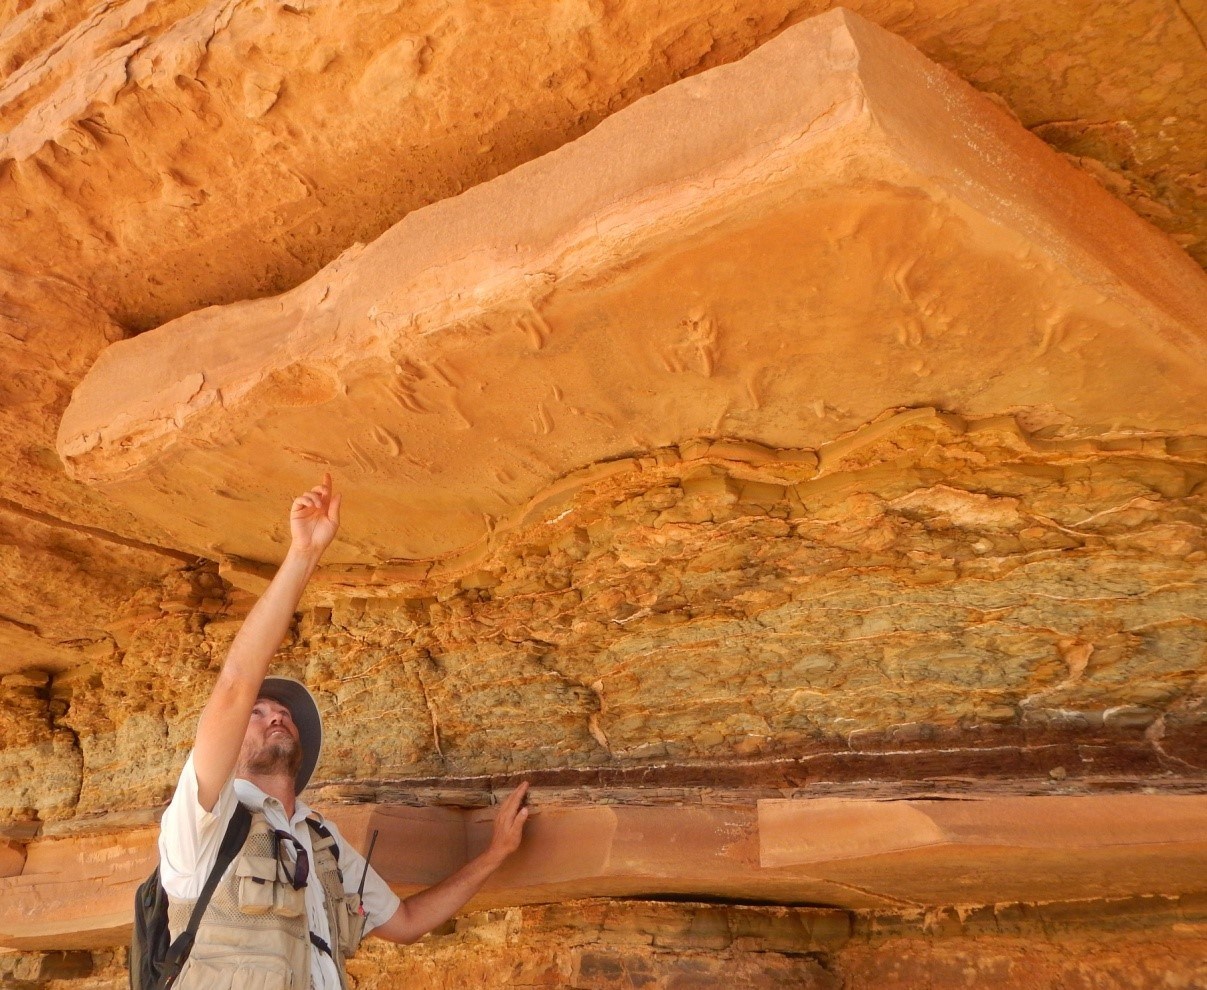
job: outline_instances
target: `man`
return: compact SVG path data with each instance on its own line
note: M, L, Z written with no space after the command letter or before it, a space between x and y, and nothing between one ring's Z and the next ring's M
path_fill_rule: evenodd
M253 812L249 837L218 885L200 927L193 951L174 986L179 990L219 987L308 990L340 990L346 985L342 962L359 943L360 927L390 941L409 944L452 917L520 843L528 809L522 806L527 785L522 783L501 805L488 849L443 882L401 901L328 822L311 825L320 818L298 799L318 761L322 730L317 707L308 691L296 681L266 677L271 658L281 644L305 586L338 529L340 504L328 474L322 483L293 501L290 515L291 545L283 563L237 634L199 722L195 744L160 827L161 880L170 902L169 919L173 938L182 930L217 858L218 847L240 802ZM363 882L363 908L353 896Z

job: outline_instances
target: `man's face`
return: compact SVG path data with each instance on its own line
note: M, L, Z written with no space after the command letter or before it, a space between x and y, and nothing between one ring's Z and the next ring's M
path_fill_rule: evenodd
M289 709L275 700L261 697L257 700L252 710L240 754L239 769L242 773L259 775L285 773L290 777L295 776L302 759L299 734Z

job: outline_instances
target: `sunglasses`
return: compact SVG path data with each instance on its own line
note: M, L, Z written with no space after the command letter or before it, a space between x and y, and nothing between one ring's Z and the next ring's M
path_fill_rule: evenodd
M288 831L277 829L273 831L274 839L274 856L280 865L282 872L296 891L306 886L309 873L309 859L305 849L297 838ZM282 856L281 845L286 842L292 844L294 851L294 869L291 874L287 856Z

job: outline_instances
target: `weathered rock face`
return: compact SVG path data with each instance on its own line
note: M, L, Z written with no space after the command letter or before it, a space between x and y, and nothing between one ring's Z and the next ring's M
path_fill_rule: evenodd
M348 967L355 986L372 990L401 986L506 988L539 986L559 990L625 990L632 987L774 989L784 987L908 990L921 985L970 989L1045 986L1141 988L1200 983L1207 974L1203 904L1185 898L1118 902L1094 910L1006 905L975 911L935 913L923 919L882 914L847 917L818 909L681 903L583 901L485 912L459 919L455 926L406 949L369 941ZM55 990L86 986L91 990L121 990L128 985L121 952L68 952L0 959L0 976Z
M457 932L429 940L419 952L377 951L354 967L365 987L384 987L412 982L434 986L546 986L563 988L784 987L865 988L1059 986L1153 987L1185 975L1192 984L1207 974L1202 913L1193 903L1169 901L1160 906L1176 924L1164 930L1152 924L1153 913L1126 903L1093 917L1057 909L1022 911L1006 904L995 910L908 920L886 916L855 916L846 927L810 909L583 903L491 913L459 923Z
M0 625L0 674L31 667L58 671L79 663L82 654L103 651L110 638L103 629L140 589L178 566L188 556L120 536L112 531L114 519L125 516L124 528L134 528L135 520L101 496L67 480L54 452L54 435L73 388L105 346L121 336L117 327L78 290L56 279L26 277L10 272L1 272L0 287L4 302L0 315L0 355L5 371L0 409L0 458L6 482L0 501L0 571L4 576L4 605Z
M1204 978L1201 805L1206 777L1207 280L1192 260L1083 173L1201 254L1202 38L1183 6L1147 2L1084 13L1037 4L865 4L861 10L1009 106L1030 130L905 44L846 11L798 24L827 5L697 3L621 6L381 9L371 4L0 4L0 174L3 394L0 403L0 946L0 982L68 988L119 986L126 891L147 868L155 811L167 797L230 639L281 551L287 497L327 467L348 496L344 532L281 653L281 669L314 685L329 725L314 795L361 838L372 821L396 829L382 866L402 893L454 866L485 830L491 793L519 776L536 783L530 846L478 901L487 914L404 954L374 949L355 963L357 986L846 986L1195 985ZM585 896L752 899L835 909L593 901L518 907Z
M978 775L1184 774L1202 763L1203 464L1182 442L1136 437L1132 442L1037 441L1008 419L976 423L919 409L884 421L824 453L822 474L808 457L784 461L753 445L696 442L584 476L468 572L419 580L384 570L321 575L286 663L320 691L333 723L320 773L328 779L490 774L538 770L813 757L909 746L959 750L946 767L951 774L989 746ZM212 575L203 572L130 630L122 658L71 690L67 715L91 763L82 794L57 814L146 805L165 798L188 743L197 707L236 627ZM127 770L151 726L169 744L142 755L137 778ZM828 756L838 779L862 776L858 760L844 771ZM1004 744L1028 746L1026 761L997 751ZM905 761L895 777L928 772Z

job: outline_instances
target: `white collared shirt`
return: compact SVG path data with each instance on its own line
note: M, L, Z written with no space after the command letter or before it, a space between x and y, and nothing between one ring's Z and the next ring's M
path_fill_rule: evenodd
M162 818L159 842L161 883L170 897L195 901L215 863L222 838L238 803L263 812L271 828L289 831L305 849L312 865L312 879L305 887L305 900L310 931L329 944L332 940L323 901L322 887L313 873L312 829L304 822L311 809L298 798L292 819L287 821L282 804L248 781L233 778L224 786L212 812L207 812L199 805L197 777L190 752L173 797ZM367 915L366 932L386 922L398 908L401 901L371 867L364 881L363 907ZM343 838L333 822L323 820L339 847L338 862L347 892L356 892L366 868L363 857ZM332 958L311 945L311 984L314 990L339 990L340 979Z

